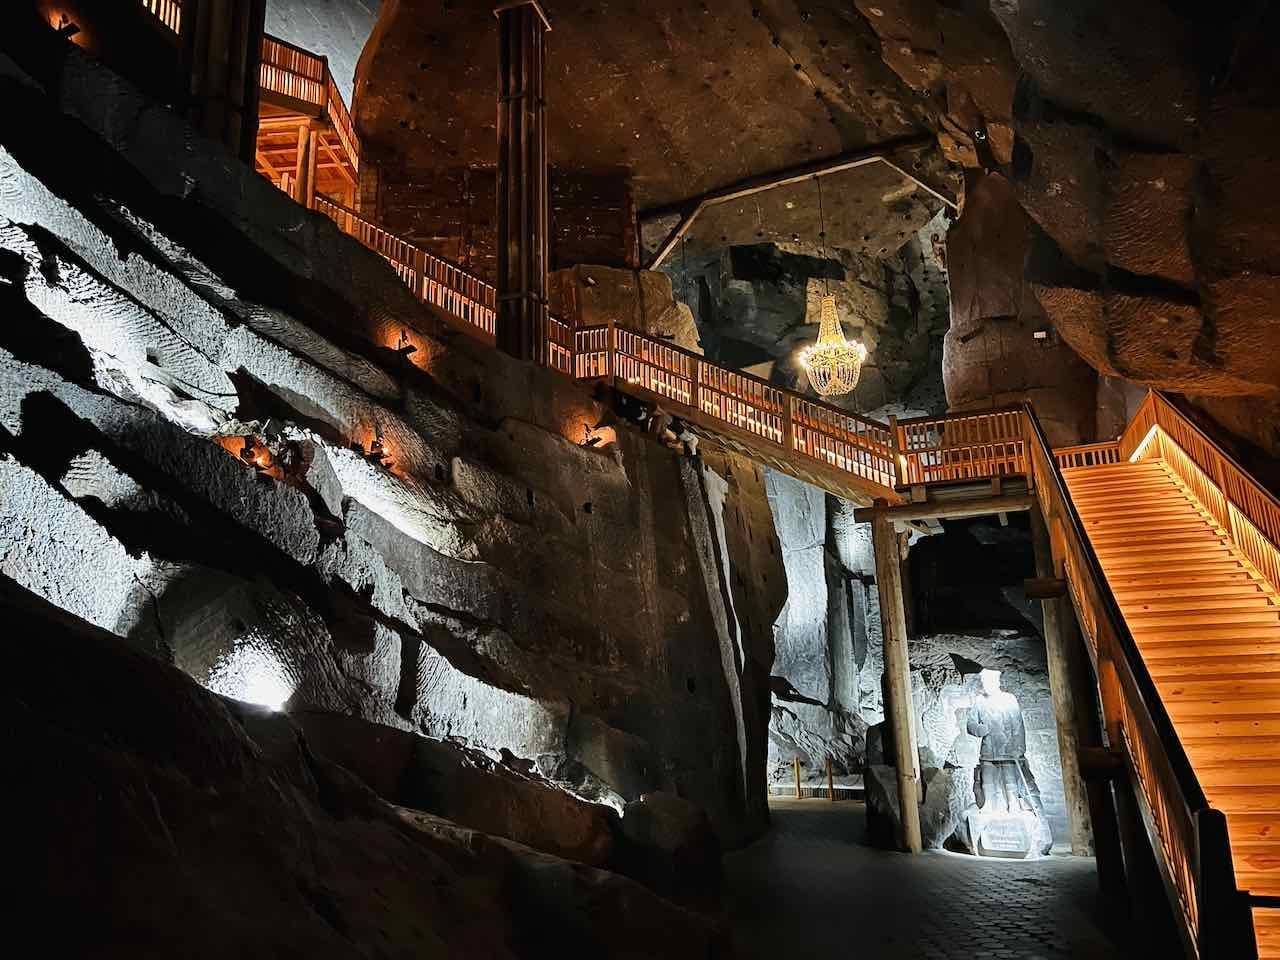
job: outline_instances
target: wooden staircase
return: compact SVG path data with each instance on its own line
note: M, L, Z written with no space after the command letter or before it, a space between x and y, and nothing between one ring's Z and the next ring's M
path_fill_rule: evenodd
M1239 550L1232 539L1163 459L1063 469L1068 489L1111 588L1209 803L1226 814L1237 885L1255 897L1280 897L1280 605L1274 589ZM1259 956L1280 958L1280 926L1273 910L1254 910Z

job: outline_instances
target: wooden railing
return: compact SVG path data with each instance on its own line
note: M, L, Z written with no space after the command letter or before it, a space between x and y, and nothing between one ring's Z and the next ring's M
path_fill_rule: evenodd
M323 58L280 39L265 35L262 40L260 82L262 90L288 97L323 109L327 99L326 75L327 69Z
M620 388L668 402L676 413L698 415L776 451L782 458L795 457L858 479L871 494L897 500L896 487L942 480L972 480L1027 472L1018 408L905 421L887 426L739 371L724 368L665 340L615 325L573 328L557 317L549 317L547 364L560 372L578 379L612 379ZM449 261L426 252L331 199L320 196L315 205L343 231L385 258L420 299L445 311L486 342L495 340L496 290Z
M360 153L359 144L348 109L329 69L327 59L281 39L264 34L261 49L260 88L264 91L287 97L313 106L325 115L333 126L354 168L358 170Z
M166 27L176 34L181 33L182 7L182 0L141 0L143 7L154 16Z
M1050 529L1055 569L1065 577L1097 676L1109 743L1113 749L1123 749L1140 801L1170 900L1175 906L1189 955L1205 960L1241 956L1239 944L1253 937L1247 899L1237 891L1224 814L1210 807L1132 635L1122 615L1064 483L1061 471L1029 404L1022 411L1028 459L1040 505ZM1120 454L1138 449L1155 420L1140 413L1118 446Z
M901 454L898 484L904 486L961 480L970 480L1027 473L1021 413L1018 407L985 412L911 419L896 422L897 447Z
M1280 593L1280 501L1255 481L1234 459L1159 393L1152 390L1135 418L1135 424L1120 442L1121 451L1127 458L1160 457L1170 466L1274 590Z
M1058 466L1062 469L1106 465L1120 462L1119 441L1110 441L1056 448L1053 452Z
M454 263L432 254L385 230L372 221L326 197L316 196L316 210L328 217L344 232L386 259L419 299L452 315L490 341L495 336L496 292L492 286L476 278ZM560 337L562 350L570 349L562 344L573 341L563 333ZM566 357L564 372L570 372L572 362Z
M884 495L892 496L895 478L892 433L888 427L796 393L749 374L718 366L701 356L654 337L614 325L576 329L574 375L580 379L614 378L622 389L644 393L688 409L773 447L782 455L790 453L884 488Z

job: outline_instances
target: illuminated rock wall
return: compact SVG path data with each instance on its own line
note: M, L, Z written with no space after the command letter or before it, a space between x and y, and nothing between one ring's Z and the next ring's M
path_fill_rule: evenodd
M62 62L28 44L33 79L61 91L51 103L7 60L0 81L14 118L0 134L0 291L7 319L0 334L0 574L89 624L111 631L220 692L293 709L329 710L515 755L582 793L619 803L662 788L701 804L726 844L764 828L763 771L772 623L786 593L760 472L736 457L688 461L627 430L602 448L579 446L605 411L580 387L443 330L379 259L185 129L175 115L140 99L109 73L73 54ZM405 334L417 349L407 360L390 348Z

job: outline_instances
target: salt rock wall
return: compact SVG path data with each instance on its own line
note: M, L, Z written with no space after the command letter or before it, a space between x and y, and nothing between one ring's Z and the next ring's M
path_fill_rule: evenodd
M708 919L673 905L632 880L383 802L349 772L317 753L290 717L215 696L170 666L0 578L0 601L6 628L0 640L7 668L0 677L0 705L9 739L3 814L24 827L14 832L7 850L6 927L16 942L42 942L50 956L149 957L305 956L332 958L383 956L523 958L565 956L728 957L727 932Z
M1280 303L1279 212L1272 184L1279 175L1280 90L1271 42L1280 14L1273 3L1220 7L1141 0L1134 3L983 2L921 3L916 0L859 0L858 10L880 38L880 57L907 83L922 94L946 94L946 107L934 120L941 149L968 169L1000 176L1037 229L1028 258L1015 262L1006 252L976 260L982 269L966 282L988 299L1012 301L998 315L1029 318L1032 299L1066 344L1102 375L1187 395L1222 426L1265 455L1280 449L1261 409L1274 410L1280 377L1274 349ZM955 263L961 240L979 232L964 221L990 218L990 176L978 196L967 186L960 235L952 234L953 294L961 287ZM962 359L949 361L948 390L965 401L973 391ZM1014 299L1010 272L1019 268L1029 285ZM963 328L975 319L960 312L954 326Z
M1035 226L1018 202L1012 186L998 175L968 177L964 213L947 234L947 252L951 286L951 322L945 338L943 372L949 409L956 412L1031 400L1052 444L1061 445L1093 439L1096 431L1097 375L1056 333L1029 283L1024 280L1024 264L1028 257Z
M552 272L548 279L548 298L551 312L576 326L600 326L612 322L658 337L693 353L702 353L698 328L689 305L675 298L670 277L659 271L629 270L597 265L585 265Z
M662 788L702 804L724 843L734 844L763 827L763 729L774 622L785 580L769 528L743 534L742 517L766 517L763 486L750 464L726 457L714 471L624 431L603 450L578 445L604 412L580 387L472 342L418 304L381 261L302 208L74 50L56 58L32 36L0 62L0 83L13 117L0 134L0 287L8 320L0 332L0 574L65 611L182 668L215 691L295 709L331 710L532 760L549 775L616 803ZM391 348L407 340L416 350L407 357Z
M864 763L867 727L883 719L880 678L883 668L883 647L868 525L852 523L852 505L790 477L770 471L767 475L770 505L781 545L788 583L787 601L774 626L775 650L772 721L769 732L769 781L786 782L792 778L792 760L799 757L804 779L825 782L825 764L830 757L836 776L858 775Z

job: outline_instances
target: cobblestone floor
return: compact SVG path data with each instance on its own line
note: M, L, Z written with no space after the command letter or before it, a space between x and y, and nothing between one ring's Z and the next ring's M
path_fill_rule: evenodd
M865 814L862 803L771 799L774 829L756 844L726 857L726 873L739 957L743 960L784 957L853 958L860 960L1064 960L1116 960L1126 955L1097 926L1097 877L1092 859L1055 857L1033 862L994 861L940 853L912 857L867 846L862 841Z

